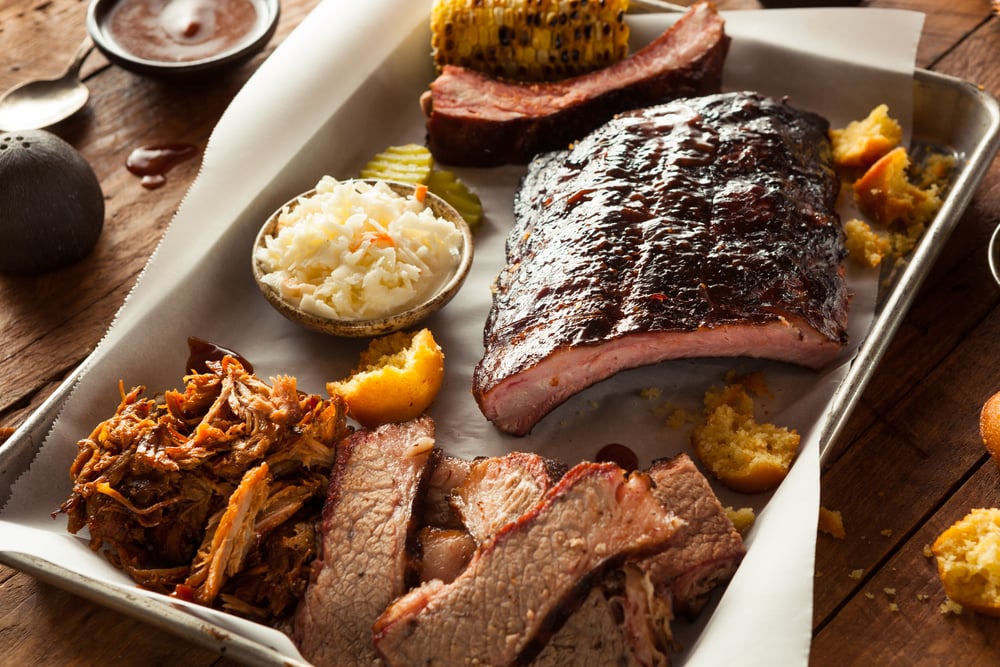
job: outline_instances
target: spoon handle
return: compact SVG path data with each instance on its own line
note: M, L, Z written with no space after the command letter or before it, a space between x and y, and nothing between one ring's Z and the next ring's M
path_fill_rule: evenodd
M78 48L66 72L71 73L78 76L83 63L95 46L88 34Z

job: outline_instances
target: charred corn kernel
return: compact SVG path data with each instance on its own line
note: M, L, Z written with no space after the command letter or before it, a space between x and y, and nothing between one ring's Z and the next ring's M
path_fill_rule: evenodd
M437 68L450 64L459 65L507 79L531 81L554 80L601 68L623 59L628 53L629 28L624 19L629 0L434 0L431 16L432 52Z

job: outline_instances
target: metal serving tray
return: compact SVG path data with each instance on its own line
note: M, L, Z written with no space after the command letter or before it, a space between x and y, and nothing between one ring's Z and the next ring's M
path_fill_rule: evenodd
M913 142L935 147L955 153L960 161L960 166L940 211L912 253L888 278L880 292L874 321L846 376L833 396L831 410L821 433L820 446L821 463L825 463L838 449L837 438L885 352L942 248L968 206L1000 147L1000 107L996 98L968 81L922 69L915 72L913 91Z
M1000 106L993 96L960 79L924 70L915 71L913 86L913 140L955 152L962 162L943 207L904 266L891 277L880 294L874 322L849 371L836 392L826 421L822 426L820 442L821 460L827 460L841 431L944 244L970 202L1000 146ZM296 664L278 650L247 639L215 624L195 617L185 611L153 603L149 599L122 591L32 556L0 550L0 561L35 577L244 663L257 665ZM72 373L37 411L0 447L0 507L9 499L12 484L29 466L81 371Z

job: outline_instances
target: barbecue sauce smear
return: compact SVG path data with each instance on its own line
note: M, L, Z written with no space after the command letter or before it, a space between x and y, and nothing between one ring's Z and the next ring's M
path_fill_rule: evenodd
M141 184L148 189L156 189L163 186L166 182L166 175L168 171L178 164L194 156L198 150L193 145L178 143L146 146L133 150L126 160L126 168L135 175L141 177Z

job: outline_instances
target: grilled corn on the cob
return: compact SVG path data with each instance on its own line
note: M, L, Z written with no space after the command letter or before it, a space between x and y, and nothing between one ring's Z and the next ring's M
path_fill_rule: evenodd
M628 51L629 29L624 19L629 0L434 0L431 17L432 49L435 63L439 69L447 64L459 65L507 79L533 81L558 79L604 67L624 58Z

